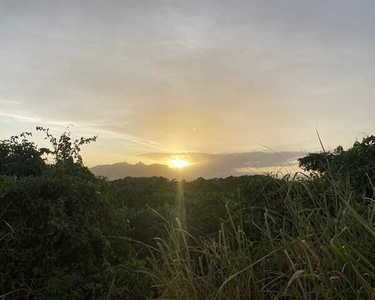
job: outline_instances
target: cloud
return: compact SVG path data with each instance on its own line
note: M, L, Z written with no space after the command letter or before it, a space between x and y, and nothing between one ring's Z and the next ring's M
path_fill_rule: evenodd
M159 144L133 135L107 130L102 130L96 123L90 122L74 122L70 120L54 120L40 117L29 114L20 114L12 113L8 111L0 109L0 121L4 121L8 123L27 125L28 131L33 131L37 125L50 128L53 134L57 133L58 134L67 129L68 126L72 126L71 131L73 131L75 135L99 135L100 138L106 141L123 141L145 147L150 151L159 150L166 150L166 148ZM13 132L10 134L16 134L19 132ZM1 99L0 103L2 103Z
M341 1L339 5L329 1L263 1L253 0L213 1L129 0L99 1L34 1L30 2L13 0L5 2L0 13L0 35L2 39L0 50L0 96L13 101L0 101L0 112L14 123L0 132L0 138L6 136L19 122L44 124L48 123L60 128L72 123L83 132L100 131L108 149L124 153L159 151L243 152L259 149L257 145L264 144L279 150L312 150L318 145L314 132L316 121L327 125L321 128L330 138L333 146L353 140L357 134L372 125L375 106L373 86L374 53L373 49L374 1ZM91 163L103 163L120 158L112 155L102 159ZM220 160L216 163L224 169L229 167ZM243 168L243 164L235 163L237 168Z

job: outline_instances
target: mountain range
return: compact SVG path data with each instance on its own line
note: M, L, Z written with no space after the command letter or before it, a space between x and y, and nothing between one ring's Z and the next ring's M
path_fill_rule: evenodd
M110 180L114 180L119 179L130 176L131 177L147 177L158 176L165 177L171 179L194 179L187 175L184 175L181 169L173 169L166 165L162 164L154 164L146 165L141 161L135 164L131 164L124 162L106 165L102 165L96 166L90 169L92 173L98 176L102 176L106 177Z
M281 169L285 171L294 173L298 168L298 164L297 159L307 154L301 151L267 152L257 152L232 153L224 154L192 153L151 153L140 155L150 160L157 161L167 161L176 156L185 159L191 163L190 165L182 168L172 168L165 164L156 163L147 165L140 161L135 164L130 164L126 162L96 166L90 169L95 175L107 177L110 181L127 177L146 177L161 176L170 179L178 179L193 180L199 177L207 178L223 178L234 175L235 176L254 174L258 174L264 172L277 172Z

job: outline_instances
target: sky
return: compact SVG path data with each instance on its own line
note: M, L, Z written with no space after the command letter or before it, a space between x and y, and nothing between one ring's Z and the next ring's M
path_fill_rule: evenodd
M90 166L126 161L133 163L140 160L151 163L170 153L204 153L213 155L275 151L305 152L318 150L320 146L316 134L317 127L327 148L331 149L340 144L347 147L357 139L375 132L373 113L375 109L375 33L375 1L328 0L304 1L230 0L202 1L142 0L100 1L90 0L40 1L0 0L0 140L24 131L33 131L37 125L48 127L59 135L70 123L72 134L89 136L99 134L98 142L84 149L84 162ZM41 141L41 135L36 133L34 138Z

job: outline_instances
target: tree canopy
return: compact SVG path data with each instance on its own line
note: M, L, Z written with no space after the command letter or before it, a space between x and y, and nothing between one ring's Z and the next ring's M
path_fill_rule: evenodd
M357 141L349 149L344 150L342 146L339 146L332 151L324 151L320 153L310 153L306 156L299 159L299 166L306 171L315 172L321 175L328 176L334 179L338 178L343 179L347 179L355 190L360 193L366 193L367 196L372 196L374 192L373 185L375 181L375 136L371 135L364 138L361 142Z

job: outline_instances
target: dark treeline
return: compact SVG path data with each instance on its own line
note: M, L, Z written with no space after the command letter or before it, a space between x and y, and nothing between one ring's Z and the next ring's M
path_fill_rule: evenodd
M310 172L310 176L289 176L278 178L268 175L230 177L223 179L199 179L189 182L179 182L160 177L142 178L129 177L111 182L94 176L83 164L80 150L83 145L95 141L95 137L73 140L68 131L59 138L53 137L47 129L37 127L51 143L51 149L39 149L30 139L30 134L25 133L0 142L0 297L4 299L192 299L292 299L365 299L375 296L375 260L373 252L375 231L372 224L375 210L373 202L375 172L374 137L369 137L345 150L339 147L332 152L312 153L300 159L301 167Z

